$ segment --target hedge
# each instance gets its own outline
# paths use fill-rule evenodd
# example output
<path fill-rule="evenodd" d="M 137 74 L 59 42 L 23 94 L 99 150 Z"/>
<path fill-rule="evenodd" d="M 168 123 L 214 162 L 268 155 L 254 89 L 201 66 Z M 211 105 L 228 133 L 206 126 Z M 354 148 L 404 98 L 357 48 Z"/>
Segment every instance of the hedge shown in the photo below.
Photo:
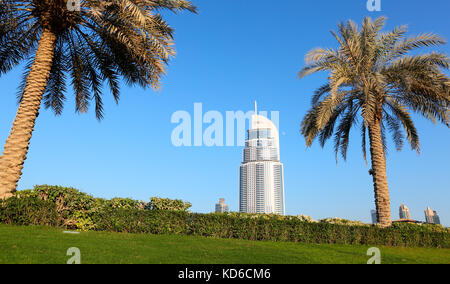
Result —
<path fill-rule="evenodd" d="M 186 203 L 180 200 L 174 200 L 152 197 L 150 202 L 138 201 L 128 198 L 113 198 L 109 200 L 101 198 L 96 198 L 74 188 L 70 188 L 58 186 L 40 185 L 31 190 L 18 191 L 14 193 L 14 197 L 26 200 L 36 200 L 47 201 L 51 203 L 56 207 L 57 215 L 57 225 L 63 227 L 70 229 L 75 229 L 84 231 L 96 229 L 96 225 L 93 219 L 94 215 L 99 212 L 110 209 L 125 209 L 148 210 L 162 209 L 176 211 L 186 211 L 191 207 L 191 203 Z M 0 199 L 0 206 L 2 201 Z M 25 203 L 23 206 L 27 206 Z"/>
<path fill-rule="evenodd" d="M 108 210 L 100 213 L 96 217 L 97 230 L 129 233 L 170 234 L 177 234 L 219 238 L 230 238 L 257 241 L 280 241 L 325 244 L 344 244 L 422 247 L 450 248 L 450 234 L 444 231 L 438 232 L 429 231 L 417 225 L 406 226 L 402 225 L 394 225 L 390 228 L 381 228 L 377 226 L 351 226 L 325 223 L 305 222 L 293 219 L 281 220 L 275 217 L 267 218 L 249 218 L 242 214 L 200 214 L 185 212 L 157 211 L 144 211 L 120 209 L 121 210 Z"/>
<path fill-rule="evenodd" d="M 219 238 L 229 238 L 259 241 L 281 241 L 326 244 L 346 244 L 423 247 L 450 248 L 450 229 L 435 225 L 395 224 L 389 229 L 335 218 L 314 222 L 301 216 L 287 216 L 233 213 L 213 214 L 201 214 L 186 212 L 191 204 L 178 200 L 152 198 L 150 203 L 130 199 L 116 198 L 109 200 L 92 197 L 75 189 L 44 185 L 36 187 L 32 190 L 20 191 L 7 200 L 0 200 L 0 222 L 5 224 L 57 226 L 71 229 L 150 234 L 170 234 L 189 235 Z"/>
<path fill-rule="evenodd" d="M 57 212 L 55 203 L 49 201 L 45 201 L 32 197 L 19 198 L 17 197 L 12 197 L 4 201 L 0 201 L 0 223 L 6 224 L 27 225 L 57 226 L 59 217 Z"/>

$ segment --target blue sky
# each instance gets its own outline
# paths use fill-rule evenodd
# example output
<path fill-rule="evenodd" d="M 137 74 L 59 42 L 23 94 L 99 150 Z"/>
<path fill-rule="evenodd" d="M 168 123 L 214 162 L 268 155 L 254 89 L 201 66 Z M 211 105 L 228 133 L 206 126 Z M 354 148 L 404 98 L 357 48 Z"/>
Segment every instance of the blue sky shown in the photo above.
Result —
<path fill-rule="evenodd" d="M 347 162 L 341 160 L 337 166 L 331 144 L 322 149 L 317 143 L 308 149 L 298 131 L 301 120 L 310 105 L 311 92 L 325 82 L 326 74 L 315 75 L 298 82 L 296 74 L 304 64 L 304 56 L 311 48 L 336 46 L 329 32 L 342 20 L 352 19 L 360 23 L 365 16 L 377 17 L 383 15 L 388 17 L 387 29 L 402 24 L 409 24 L 410 34 L 434 32 L 450 40 L 448 16 L 450 5 L 449 0 L 424 1 L 382 0 L 382 12 L 368 12 L 365 0 L 328 1 L 270 0 L 233 0 L 227 1 L 193 0 L 199 8 L 199 15 L 185 13 L 165 17 L 176 30 L 177 57 L 172 61 L 160 92 L 124 86 L 118 107 L 109 93 L 105 92 L 105 120 L 97 122 L 92 110 L 84 115 L 75 114 L 73 98 L 70 93 L 62 116 L 56 118 L 51 111 L 42 110 L 38 119 L 19 189 L 26 189 L 38 184 L 52 184 L 75 187 L 94 195 L 108 198 L 118 196 L 146 200 L 153 196 L 185 199 L 191 202 L 195 212 L 211 212 L 219 198 L 223 197 L 234 212 L 238 210 L 238 170 L 242 157 L 242 147 L 174 147 L 171 142 L 171 132 L 177 126 L 170 121 L 173 113 L 181 109 L 193 114 L 194 102 L 202 103 L 204 111 L 249 111 L 253 109 L 253 101 L 257 100 L 261 110 L 280 111 L 281 159 L 285 166 L 286 211 L 289 215 L 306 214 L 315 218 L 338 217 L 370 222 L 370 211 L 374 206 L 372 181 L 362 157 L 359 134 L 353 133 Z M 449 129 L 416 116 L 415 120 L 421 136 L 422 152 L 420 157 L 407 146 L 401 153 L 391 147 L 388 157 L 388 177 L 393 217 L 398 218 L 398 208 L 403 202 L 410 208 L 413 218 L 423 221 L 426 205 L 438 211 L 443 223 L 450 227 L 450 164 Z M 0 78 L 0 148 L 6 139 L 17 108 L 15 96 L 23 68 L 19 68 Z M 449 54 L 450 44 L 436 49 Z"/>

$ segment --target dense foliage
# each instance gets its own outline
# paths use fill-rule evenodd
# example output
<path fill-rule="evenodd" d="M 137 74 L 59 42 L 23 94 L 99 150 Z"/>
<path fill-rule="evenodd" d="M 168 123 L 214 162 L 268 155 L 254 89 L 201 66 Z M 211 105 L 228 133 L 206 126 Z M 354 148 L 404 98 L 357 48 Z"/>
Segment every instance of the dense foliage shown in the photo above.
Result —
<path fill-rule="evenodd" d="M 34 204 L 30 208 L 29 201 L 36 200 L 36 204 L 41 204 L 40 201 L 47 201 L 54 206 L 57 213 L 57 224 L 66 228 L 84 230 L 92 230 L 97 228 L 94 219 L 100 212 L 104 212 L 108 210 L 126 209 L 143 210 L 162 210 L 185 211 L 191 207 L 191 203 L 186 203 L 180 200 L 174 200 L 158 198 L 155 197 L 151 198 L 151 202 L 139 201 L 127 198 L 115 198 L 111 199 L 95 198 L 76 189 L 57 186 L 42 185 L 36 187 L 32 190 L 19 191 L 14 194 L 16 202 L 20 203 L 21 206 L 33 209 L 38 206 Z M 4 203 L 4 207 L 11 207 L 8 200 Z M 29 224 L 36 224 L 33 221 Z M 47 225 L 45 222 L 40 224 Z M 25 202 L 18 202 L 22 200 Z"/>
<path fill-rule="evenodd" d="M 150 205 L 150 209 L 155 210 L 161 210 L 182 211 L 186 211 L 192 206 L 191 203 L 187 202 L 186 203 L 181 200 L 173 200 L 165 198 L 159 198 L 153 197 L 149 200 L 151 200 Z"/>
<path fill-rule="evenodd" d="M 264 241 L 282 241 L 312 243 L 379 245 L 392 246 L 423 247 L 433 247 L 450 248 L 450 233 L 447 229 L 440 226 L 395 224 L 389 228 L 381 228 L 369 225 L 345 225 L 322 222 L 305 222 L 294 216 L 285 217 L 273 215 L 251 215 L 234 213 L 230 214 L 196 214 L 185 212 L 157 211 L 117 210 L 111 210 L 100 213 L 98 220 L 98 230 L 132 233 L 175 234 L 192 235 L 219 238 L 231 238 Z"/>
<path fill-rule="evenodd" d="M 350 244 L 450 248 L 450 229 L 434 225 L 394 224 L 390 229 L 336 218 L 315 221 L 306 216 L 286 216 L 232 213 L 218 214 L 197 214 L 186 211 L 192 205 L 179 200 L 152 198 L 150 203 L 136 201 L 131 199 L 116 198 L 109 200 L 92 197 L 75 189 L 52 186 L 37 186 L 32 190 L 17 192 L 14 197 L 0 202 L 0 222 L 10 224 L 59 226 L 72 229 L 151 234 L 174 234 L 267 241 L 281 241 L 326 244 Z"/>
<path fill-rule="evenodd" d="M 42 200 L 32 197 L 26 197 L 20 198 L 16 197 L 12 197 L 6 200 L 0 200 L 0 223 L 6 224 L 27 225 L 39 225 L 54 226 L 58 225 L 58 215 L 55 204 L 51 202 Z"/>

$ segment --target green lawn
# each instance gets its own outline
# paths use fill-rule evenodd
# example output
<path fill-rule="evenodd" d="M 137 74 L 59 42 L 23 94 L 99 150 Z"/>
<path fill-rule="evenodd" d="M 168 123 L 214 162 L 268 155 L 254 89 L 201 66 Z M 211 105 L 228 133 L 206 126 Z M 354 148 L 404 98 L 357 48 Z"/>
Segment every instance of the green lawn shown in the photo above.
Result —
<path fill-rule="evenodd" d="M 140 263 L 211 264 L 264 264 L 305 263 L 352 263 L 361 264 L 366 263 L 369 258 L 366 254 L 368 246 L 335 245 L 321 245 L 278 242 L 261 242 L 225 239 L 213 239 L 200 237 L 182 236 L 141 235 L 99 232 L 86 232 L 78 234 L 63 234 L 63 229 L 42 227 L 23 227 L 4 225 L 0 225 L 0 263 L 66 263 L 70 257 L 65 254 L 70 247 L 76 247 L 81 250 L 81 263 Z M 450 263 L 450 249 L 406 248 L 394 248 L 380 247 L 383 263 Z"/>

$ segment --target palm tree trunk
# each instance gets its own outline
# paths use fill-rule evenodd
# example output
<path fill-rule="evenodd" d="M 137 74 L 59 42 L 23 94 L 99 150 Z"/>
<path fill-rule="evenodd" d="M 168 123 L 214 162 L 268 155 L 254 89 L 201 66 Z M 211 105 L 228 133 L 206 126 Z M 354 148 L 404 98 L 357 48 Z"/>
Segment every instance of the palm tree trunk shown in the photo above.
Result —
<path fill-rule="evenodd" d="M 48 29 L 44 29 L 41 36 L 34 61 L 29 73 L 22 100 L 20 104 L 9 136 L 6 142 L 2 156 L 0 156 L 0 198 L 9 198 L 16 189 L 17 184 L 22 174 L 23 164 L 26 159 L 30 141 L 37 116 L 38 116 L 43 94 L 45 90 L 50 73 L 56 44 L 56 35 Z"/>
<path fill-rule="evenodd" d="M 372 172 L 374 187 L 376 208 L 378 221 L 381 227 L 388 227 L 392 225 L 389 193 L 386 170 L 386 162 L 381 133 L 381 121 L 377 121 L 369 125 L 369 131 L 370 147 L 372 163 Z"/>

